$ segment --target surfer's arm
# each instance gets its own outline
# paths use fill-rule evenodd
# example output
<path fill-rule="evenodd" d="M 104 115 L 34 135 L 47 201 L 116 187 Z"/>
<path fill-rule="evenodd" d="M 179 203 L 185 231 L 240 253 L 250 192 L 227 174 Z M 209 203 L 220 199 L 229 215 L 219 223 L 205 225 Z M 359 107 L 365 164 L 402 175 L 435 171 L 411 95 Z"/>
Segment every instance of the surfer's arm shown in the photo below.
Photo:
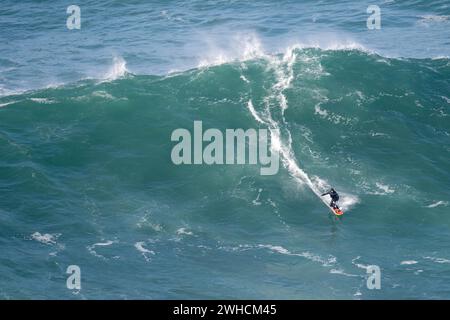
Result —
<path fill-rule="evenodd" d="M 329 194 L 331 192 L 327 192 L 325 193 L 324 193 L 320 196 L 324 196 Z"/>

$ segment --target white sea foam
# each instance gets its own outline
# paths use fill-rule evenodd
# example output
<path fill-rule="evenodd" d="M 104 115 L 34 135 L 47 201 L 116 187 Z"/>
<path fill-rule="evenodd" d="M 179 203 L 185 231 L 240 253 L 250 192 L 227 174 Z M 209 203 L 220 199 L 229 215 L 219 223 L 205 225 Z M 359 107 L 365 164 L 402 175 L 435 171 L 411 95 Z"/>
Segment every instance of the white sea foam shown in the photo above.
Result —
<path fill-rule="evenodd" d="M 89 246 L 87 246 L 88 251 L 93 255 L 100 258 L 105 259 L 107 258 L 102 255 L 97 253 L 95 249 L 97 247 L 104 247 L 109 246 L 115 243 L 116 243 L 116 241 L 108 240 L 106 240 L 108 241 L 95 243 Z"/>
<path fill-rule="evenodd" d="M 266 248 L 279 253 L 282 254 L 290 255 L 292 254 L 288 250 L 281 246 L 267 245 L 262 245 L 262 244 L 258 246 L 262 248 Z"/>
<path fill-rule="evenodd" d="M 445 100 L 449 105 L 450 103 L 450 98 L 448 98 L 445 96 L 441 96 L 441 98 Z"/>
<path fill-rule="evenodd" d="M 438 201 L 426 206 L 428 208 L 434 208 L 440 206 L 447 206 L 448 204 L 448 202 L 446 201 L 441 201 L 443 200 L 439 201 Z"/>
<path fill-rule="evenodd" d="M 422 15 L 418 17 L 420 18 L 419 22 L 425 23 L 430 22 L 446 22 L 449 20 L 450 16 L 450 15 L 434 15 L 431 14 L 427 15 Z"/>
<path fill-rule="evenodd" d="M 105 242 L 101 242 L 93 244 L 92 247 L 101 246 L 108 246 L 114 243 L 114 241 L 109 240 Z"/>
<path fill-rule="evenodd" d="M 26 89 L 18 89 L 14 90 L 8 89 L 3 88 L 0 84 L 0 97 L 6 96 L 17 95 L 21 94 L 27 91 Z"/>
<path fill-rule="evenodd" d="M 179 228 L 176 232 L 177 235 L 189 235 L 189 236 L 193 235 L 193 232 L 189 231 L 185 228 Z"/>
<path fill-rule="evenodd" d="M 337 274 L 349 277 L 360 277 L 360 275 L 351 274 L 347 273 L 342 269 L 331 269 L 330 272 L 332 274 Z"/>
<path fill-rule="evenodd" d="M 378 188 L 382 190 L 386 193 L 393 193 L 396 191 L 393 189 L 391 189 L 391 187 L 387 185 L 386 185 L 378 182 L 374 184 L 378 187 Z"/>
<path fill-rule="evenodd" d="M 38 232 L 36 232 L 31 235 L 31 237 L 32 239 L 37 241 L 41 243 L 49 245 L 56 244 L 57 239 L 59 238 L 61 234 L 58 233 L 54 234 L 50 234 L 48 233 L 42 234 Z"/>
<path fill-rule="evenodd" d="M 283 47 L 272 48 L 271 52 L 267 52 L 261 40 L 255 33 L 247 32 L 241 32 L 234 35 L 217 38 L 212 38 L 208 35 L 200 35 L 204 43 L 203 47 L 205 48 L 203 55 L 199 60 L 198 65 L 200 68 L 219 65 L 235 61 L 245 61 L 259 58 L 268 59 L 275 57 L 281 53 L 285 62 L 292 58 L 295 60 L 296 56 L 296 51 L 306 49 L 319 49 L 331 51 L 356 50 L 370 53 L 374 53 L 361 44 L 351 39 L 340 39 L 335 35 L 324 35 L 316 39 L 301 41 L 291 41 L 287 46 Z"/>
<path fill-rule="evenodd" d="M 365 265 L 360 263 L 355 262 L 361 258 L 360 256 L 355 257 L 357 258 L 352 259 L 352 264 L 359 268 L 367 270 L 369 267 L 369 265 Z"/>
<path fill-rule="evenodd" d="M 305 40 L 301 42 L 295 42 L 292 46 L 292 44 L 288 47 L 295 49 L 308 49 L 312 48 L 315 49 L 319 49 L 331 51 L 347 51 L 356 50 L 369 53 L 373 53 L 375 52 L 370 50 L 362 44 L 350 39 L 340 39 L 335 35 L 323 35 L 319 38 L 309 40 Z"/>
<path fill-rule="evenodd" d="M 325 267 L 331 267 L 335 265 L 337 261 L 335 256 L 330 255 L 326 258 L 320 256 L 320 255 L 316 254 L 306 251 L 299 253 L 295 253 L 290 251 L 282 246 L 277 245 L 265 244 L 252 245 L 244 244 L 239 244 L 241 245 L 231 247 L 227 246 L 219 246 L 218 249 L 234 252 L 238 252 L 251 250 L 256 249 L 267 249 L 272 252 L 284 255 L 304 258 L 311 261 L 318 263 Z"/>
<path fill-rule="evenodd" d="M 355 195 L 349 194 L 345 192 L 340 192 L 341 197 L 339 201 L 339 206 L 345 211 L 350 209 L 354 206 L 359 203 L 359 198 Z"/>
<path fill-rule="evenodd" d="M 0 108 L 3 107 L 4 107 L 11 104 L 18 102 L 16 101 L 11 101 L 9 102 L 8 102 L 0 104 Z"/>
<path fill-rule="evenodd" d="M 166 19 L 170 21 L 180 22 L 184 22 L 185 20 L 182 18 L 178 16 L 172 14 L 167 10 L 162 10 L 160 13 L 161 16 Z"/>
<path fill-rule="evenodd" d="M 136 224 L 138 228 L 149 228 L 157 232 L 159 232 L 163 230 L 163 226 L 160 224 L 149 221 L 149 218 L 151 218 L 151 214 L 152 213 L 148 212 L 141 218 L 137 224 Z"/>
<path fill-rule="evenodd" d="M 294 77 L 293 68 L 294 63 L 297 57 L 296 50 L 300 47 L 297 45 L 288 47 L 288 48 L 282 57 L 273 56 L 265 57 L 269 62 L 269 66 L 274 71 L 277 81 L 271 89 L 271 91 L 265 100 L 265 113 L 258 113 L 253 106 L 248 108 L 256 121 L 266 124 L 270 131 L 271 135 L 271 148 L 279 153 L 284 166 L 298 183 L 302 185 L 306 184 L 328 208 L 328 201 L 320 195 L 324 189 L 323 186 L 317 184 L 310 178 L 306 172 L 301 169 L 297 163 L 292 147 L 292 138 L 289 130 L 283 130 L 287 137 L 287 141 L 283 141 L 281 134 L 281 130 L 280 123 L 273 118 L 271 111 L 270 101 L 276 100 L 280 108 L 282 117 L 279 121 L 283 124 L 287 124 L 283 114 L 288 107 L 288 102 L 286 97 L 283 92 L 289 88 Z M 355 196 L 348 197 L 348 195 L 342 193 L 341 203 L 345 205 L 344 210 L 347 210 L 360 200 Z"/>
<path fill-rule="evenodd" d="M 105 80 L 110 81 L 115 80 L 119 78 L 124 76 L 125 74 L 129 72 L 126 66 L 126 62 L 123 58 L 119 56 L 115 56 L 113 59 L 113 63 L 109 70 L 106 73 L 102 78 Z"/>
<path fill-rule="evenodd" d="M 241 75 L 240 78 L 240 80 L 241 78 L 244 82 L 249 83 L 251 82 L 243 75 Z"/>
<path fill-rule="evenodd" d="M 264 122 L 258 115 L 255 109 L 254 108 L 253 104 L 251 100 L 249 100 L 247 104 L 247 106 L 252 115 L 255 119 L 256 120 L 261 123 L 265 123 Z"/>
<path fill-rule="evenodd" d="M 374 131 L 370 132 L 370 135 L 373 137 L 389 137 L 389 135 L 385 133 L 377 132 L 372 132 Z"/>
<path fill-rule="evenodd" d="M 248 245 L 243 244 L 245 245 L 239 244 L 241 245 L 235 246 L 219 246 L 218 249 L 228 251 L 234 252 L 245 251 L 249 250 L 254 249 L 254 246 Z"/>
<path fill-rule="evenodd" d="M 328 117 L 328 111 L 320 108 L 319 104 L 315 105 L 315 113 L 323 117 Z"/>
<path fill-rule="evenodd" d="M 155 255 L 155 252 L 144 247 L 145 246 L 145 242 L 141 241 L 142 242 L 136 242 L 134 245 L 134 246 L 142 255 L 146 261 L 150 261 L 150 258 L 148 257 L 149 253 L 151 255 Z"/>
<path fill-rule="evenodd" d="M 443 264 L 447 264 L 450 263 L 450 259 L 441 258 L 437 257 L 425 256 L 424 259 L 427 259 L 437 263 Z"/>
<path fill-rule="evenodd" d="M 45 104 L 50 104 L 55 103 L 55 101 L 50 99 L 44 98 L 30 98 L 30 100 L 38 103 Z"/>
<path fill-rule="evenodd" d="M 411 265 L 419 263 L 417 262 L 419 261 L 411 260 L 404 260 L 406 261 L 401 261 L 401 263 L 399 264 L 404 265 Z"/>
<path fill-rule="evenodd" d="M 270 45 L 271 51 L 266 51 L 262 42 L 256 33 L 248 32 L 240 32 L 234 35 L 216 38 L 212 38 L 209 34 L 200 34 L 201 39 L 204 43 L 201 47 L 206 49 L 201 52 L 200 56 L 194 52 L 193 55 L 198 57 L 197 67 L 205 67 L 223 64 L 235 61 L 245 61 L 253 59 L 266 58 L 278 55 L 283 52 L 291 54 L 297 50 L 312 48 L 316 48 L 324 50 L 357 50 L 369 53 L 374 53 L 361 44 L 351 39 L 343 39 L 335 35 L 323 35 L 311 40 L 282 42 L 284 46 L 276 46 Z M 102 82 L 115 80 L 124 76 L 130 72 L 127 68 L 127 63 L 123 57 L 118 55 L 113 58 L 113 63 L 105 72 L 82 78 L 85 79 L 98 79 Z M 182 18 L 169 12 L 168 10 L 161 10 L 160 15 L 165 19 L 177 21 L 183 21 Z M 31 89 L 23 89 L 13 91 L 0 87 L 0 96 L 6 96 L 26 92 Z M 192 68 L 191 63 L 184 68 L 179 66 L 173 66 L 167 73 L 169 74 L 175 71 L 180 72 Z M 64 85 L 64 83 L 53 83 L 43 87 L 48 87 L 55 88 Z M 318 69 L 313 71 L 320 71 L 320 65 Z M 244 76 L 241 80 L 246 81 Z M 286 49 L 285 44 L 289 44 Z"/>
<path fill-rule="evenodd" d="M 225 41 L 219 41 L 216 39 L 212 39 L 206 36 L 204 40 L 205 41 L 206 53 L 203 58 L 201 58 L 197 67 L 201 68 L 218 65 L 235 61 L 243 61 L 263 57 L 265 56 L 264 50 L 258 37 L 255 34 L 247 33 L 248 34 L 240 33 Z"/>
<path fill-rule="evenodd" d="M 335 124 L 343 124 L 347 125 L 356 120 L 354 119 L 348 118 L 343 116 L 336 113 L 329 112 L 328 110 L 324 109 L 321 108 L 321 104 L 325 101 L 321 101 L 315 105 L 315 114 L 319 115 L 320 117 L 329 121 Z M 324 100 L 327 101 L 327 99 Z"/>
<path fill-rule="evenodd" d="M 390 194 L 395 192 L 394 188 L 393 190 L 389 185 L 381 184 L 383 183 L 376 182 L 376 187 L 382 191 L 382 193 L 376 193 L 379 194 Z"/>
<path fill-rule="evenodd" d="M 101 91 L 95 91 L 91 94 L 94 96 L 99 97 L 106 99 L 111 100 L 115 99 L 115 97 L 108 93 L 109 92 L 103 91 L 99 90 Z"/>
<path fill-rule="evenodd" d="M 335 257 L 330 255 L 328 258 L 324 258 L 319 255 L 311 253 L 312 252 L 307 251 L 299 253 L 293 253 L 291 252 L 287 249 L 281 246 L 271 245 L 265 245 L 261 244 L 257 246 L 260 248 L 265 248 L 277 253 L 285 255 L 302 257 L 312 261 L 320 263 L 322 266 L 327 267 L 333 266 L 336 262 L 336 258 Z"/>

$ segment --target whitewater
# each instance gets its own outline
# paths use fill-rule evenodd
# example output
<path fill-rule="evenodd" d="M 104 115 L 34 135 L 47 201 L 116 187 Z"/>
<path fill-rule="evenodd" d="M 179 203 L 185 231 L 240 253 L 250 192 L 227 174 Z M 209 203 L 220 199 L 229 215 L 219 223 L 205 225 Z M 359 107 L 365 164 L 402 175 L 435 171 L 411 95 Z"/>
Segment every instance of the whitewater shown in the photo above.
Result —
<path fill-rule="evenodd" d="M 66 31 L 65 13 L 40 2 L 20 3 L 6 1 L 0 24 L 4 44 L 0 51 L 0 298 L 51 299 L 442 299 L 450 298 L 449 214 L 450 154 L 450 46 L 447 39 L 449 8 L 445 1 L 418 1 L 408 4 L 391 1 L 382 4 L 382 30 L 366 30 L 367 4 L 350 0 L 343 4 L 282 1 L 276 7 L 269 1 L 254 3 L 219 1 L 210 2 L 128 3 L 84 2 L 80 31 Z M 230 129 L 269 129 L 272 150 L 280 153 L 281 166 L 277 175 L 260 176 L 261 165 L 175 165 L 171 160 L 171 133 L 178 128 L 192 128 L 194 121 L 202 121 L 205 128 Z M 329 198 L 320 195 L 330 187 L 337 189 L 345 215 L 338 220 L 328 208 Z M 82 272 L 82 289 L 74 292 L 64 287 L 69 265 L 78 265 Z M 381 267 L 382 289 L 370 290 L 366 283 L 371 265 Z"/>

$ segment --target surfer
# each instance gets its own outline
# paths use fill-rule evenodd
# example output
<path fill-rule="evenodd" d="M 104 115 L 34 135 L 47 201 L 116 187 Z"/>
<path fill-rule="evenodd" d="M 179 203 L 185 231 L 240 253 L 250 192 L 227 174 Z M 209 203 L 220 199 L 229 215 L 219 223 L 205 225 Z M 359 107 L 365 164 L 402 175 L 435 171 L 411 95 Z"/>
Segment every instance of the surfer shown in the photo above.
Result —
<path fill-rule="evenodd" d="M 336 203 L 339 199 L 339 195 L 338 194 L 334 189 L 335 188 L 331 188 L 328 192 L 322 194 L 321 196 L 330 195 L 331 199 L 330 206 L 331 207 L 334 209 L 339 208 Z"/>

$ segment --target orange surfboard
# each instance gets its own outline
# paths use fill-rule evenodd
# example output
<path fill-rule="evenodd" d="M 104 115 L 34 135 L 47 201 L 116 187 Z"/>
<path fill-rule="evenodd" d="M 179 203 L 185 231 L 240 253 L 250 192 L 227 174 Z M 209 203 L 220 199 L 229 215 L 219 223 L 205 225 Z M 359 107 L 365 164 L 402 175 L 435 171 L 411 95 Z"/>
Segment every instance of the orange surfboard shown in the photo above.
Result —
<path fill-rule="evenodd" d="M 336 216 L 340 216 L 344 214 L 344 213 L 341 209 L 337 208 L 333 208 L 333 211 Z"/>

